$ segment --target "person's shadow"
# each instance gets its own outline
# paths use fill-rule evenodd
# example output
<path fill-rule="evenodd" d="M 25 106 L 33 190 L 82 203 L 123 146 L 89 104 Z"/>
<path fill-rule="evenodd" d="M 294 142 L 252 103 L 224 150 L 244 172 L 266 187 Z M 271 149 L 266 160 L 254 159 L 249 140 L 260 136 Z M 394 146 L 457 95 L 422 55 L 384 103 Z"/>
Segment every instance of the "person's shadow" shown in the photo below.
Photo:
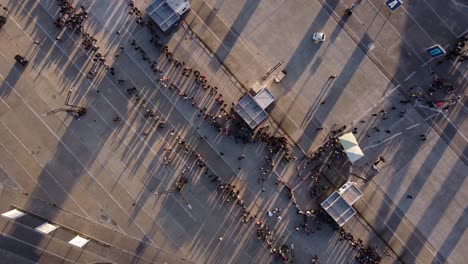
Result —
<path fill-rule="evenodd" d="M 8 97 L 11 91 L 14 87 L 21 76 L 27 64 L 27 59 L 26 61 L 23 57 L 23 60 L 19 60 L 19 58 L 18 58 L 15 63 L 6 77 L 0 75 L 0 76 L 3 80 L 2 84 L 0 86 L 0 97 L 4 99 Z M 15 58 L 16 60 L 16 55 Z"/>

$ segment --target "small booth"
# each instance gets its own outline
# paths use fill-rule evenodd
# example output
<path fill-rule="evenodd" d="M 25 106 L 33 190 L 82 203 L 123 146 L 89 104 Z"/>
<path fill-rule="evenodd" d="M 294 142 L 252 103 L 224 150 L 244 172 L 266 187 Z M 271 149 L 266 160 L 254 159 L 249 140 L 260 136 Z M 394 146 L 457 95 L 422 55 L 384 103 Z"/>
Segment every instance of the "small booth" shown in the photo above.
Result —
<path fill-rule="evenodd" d="M 154 21 L 163 32 L 167 31 L 179 21 L 181 16 L 185 13 L 190 9 L 190 5 L 188 0 L 153 0 L 153 2 L 146 8 L 146 12 L 150 18 Z"/>
<path fill-rule="evenodd" d="M 265 109 L 275 101 L 275 97 L 267 88 L 263 88 L 254 96 L 248 94 L 243 97 L 234 105 L 233 109 L 247 124 L 251 129 L 254 129 L 269 116 Z"/>
<path fill-rule="evenodd" d="M 355 215 L 356 211 L 352 206 L 362 195 L 362 193 L 354 182 L 346 182 L 341 188 L 335 191 L 329 196 L 321 203 L 321 207 L 331 216 L 340 227 L 342 226 Z"/>

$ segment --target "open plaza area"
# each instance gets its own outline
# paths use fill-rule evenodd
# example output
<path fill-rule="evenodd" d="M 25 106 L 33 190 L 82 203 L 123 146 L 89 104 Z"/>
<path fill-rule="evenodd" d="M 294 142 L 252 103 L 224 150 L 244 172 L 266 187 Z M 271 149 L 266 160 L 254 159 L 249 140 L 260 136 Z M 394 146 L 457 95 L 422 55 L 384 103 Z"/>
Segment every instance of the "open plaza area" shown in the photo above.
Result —
<path fill-rule="evenodd" d="M 395 0 L 71 0 L 0 0 L 0 69 L 0 263 L 406 263 L 463 263 L 467 256 L 468 146 L 468 108 L 466 75 L 468 8 L 466 1 L 448 0 L 401 1 Z M 168 11 L 176 2 L 190 4 L 176 20 L 165 33 L 158 10 Z"/>

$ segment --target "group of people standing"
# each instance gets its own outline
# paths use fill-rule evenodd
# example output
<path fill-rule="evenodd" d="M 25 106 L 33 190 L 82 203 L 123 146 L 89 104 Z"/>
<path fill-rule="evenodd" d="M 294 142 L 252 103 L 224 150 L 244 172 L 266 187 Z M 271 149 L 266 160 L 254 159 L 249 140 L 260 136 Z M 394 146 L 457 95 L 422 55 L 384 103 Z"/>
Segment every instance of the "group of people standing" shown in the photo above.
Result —
<path fill-rule="evenodd" d="M 134 40 L 130 40 L 131 47 L 140 53 L 142 61 L 147 63 L 155 75 L 155 79 L 160 85 L 177 94 L 181 101 L 188 101 L 192 106 L 195 113 L 209 124 L 222 136 L 230 138 L 237 144 L 250 144 L 261 142 L 266 145 L 266 164 L 261 172 L 266 175 L 273 170 L 275 166 L 274 159 L 278 154 L 283 155 L 285 163 L 298 158 L 290 153 L 292 152 L 286 136 L 278 136 L 269 131 L 269 125 L 256 130 L 252 130 L 240 120 L 232 108 L 233 104 L 229 104 L 220 92 L 218 87 L 210 85 L 207 76 L 194 68 L 190 68 L 184 61 L 177 59 L 169 50 L 169 46 L 159 39 L 153 25 L 144 21 L 141 13 L 131 0 L 129 4 L 130 9 L 129 14 L 136 16 L 136 23 L 147 27 L 154 34 L 150 41 L 161 56 L 157 59 L 152 60 L 146 51 Z M 224 181 L 209 168 L 200 153 L 177 133 L 175 129 L 171 129 L 169 134 L 176 137 L 177 148 L 167 145 L 164 149 L 164 155 L 162 162 L 168 166 L 181 150 L 192 159 L 196 167 L 200 168 L 215 185 L 223 201 L 227 203 L 231 202 L 241 208 L 240 217 L 244 224 L 255 223 L 257 238 L 265 242 L 271 253 L 286 261 L 289 250 L 279 243 L 275 243 L 271 227 L 261 220 L 259 216 L 250 210 L 241 196 L 240 191 L 235 184 Z M 60 28 L 65 27 L 78 32 L 82 38 L 82 44 L 86 50 L 94 51 L 93 59 L 96 64 L 102 64 L 111 76 L 122 86 L 126 85 L 126 80 L 118 78 L 116 69 L 106 63 L 106 59 L 98 50 L 97 39 L 85 32 L 83 24 L 88 14 L 83 5 L 77 13 L 68 0 L 58 0 L 59 5 L 62 16 L 54 22 Z M 141 106 L 144 117 L 162 125 L 155 126 L 163 129 L 167 121 L 161 114 L 157 114 L 158 110 L 153 108 L 148 108 L 146 99 L 140 100 L 141 96 L 135 86 L 126 89 L 127 93 Z M 304 227 L 307 231 L 307 217 L 318 220 L 323 212 L 317 213 L 313 210 L 303 212 L 298 206 L 291 187 L 285 184 L 292 200 L 298 211 L 306 220 Z M 328 149 L 338 148 L 336 136 L 332 135 L 328 143 L 307 158 L 307 162 L 321 158 Z M 170 71 L 174 73 L 179 71 L 182 78 L 191 78 L 191 84 L 185 89 L 179 87 L 165 74 Z M 87 74 L 93 77 L 97 72 L 97 68 Z M 143 137 L 149 136 L 150 131 L 143 131 Z M 190 171 L 190 165 L 183 171 L 184 175 Z M 201 99 L 211 97 L 211 103 Z M 117 116 L 113 121 L 120 122 L 121 118 Z M 318 257 L 314 256 L 315 263 L 318 263 Z M 206 140 L 206 136 L 201 136 L 201 140 Z M 242 155 L 239 161 L 244 159 L 246 155 Z M 276 219 L 281 220 L 279 213 Z M 124 51 L 124 46 L 119 49 Z M 225 153 L 220 153 L 222 157 Z M 266 180 L 266 176 L 262 182 Z"/>

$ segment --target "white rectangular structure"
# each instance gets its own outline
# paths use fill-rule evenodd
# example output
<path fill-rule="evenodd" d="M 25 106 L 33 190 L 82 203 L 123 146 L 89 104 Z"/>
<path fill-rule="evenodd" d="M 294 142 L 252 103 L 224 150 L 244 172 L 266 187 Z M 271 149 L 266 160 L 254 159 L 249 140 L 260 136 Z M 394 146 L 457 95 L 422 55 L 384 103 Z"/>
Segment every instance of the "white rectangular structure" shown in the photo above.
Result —
<path fill-rule="evenodd" d="M 364 156 L 364 154 L 359 146 L 357 141 L 355 137 L 352 133 L 347 133 L 340 137 L 339 138 L 340 141 L 347 156 L 351 163 L 353 163 L 358 160 Z"/>
<path fill-rule="evenodd" d="M 352 182 L 346 182 L 338 191 L 338 192 L 341 196 L 349 205 L 353 205 L 362 195 L 362 192 L 357 188 L 356 183 Z"/>
<path fill-rule="evenodd" d="M 48 234 L 53 231 L 57 229 L 59 227 L 57 226 L 56 226 L 46 222 L 47 223 L 44 223 L 35 228 L 35 230 L 39 232 L 44 234 Z"/>
<path fill-rule="evenodd" d="M 11 210 L 2 214 L 2 216 L 10 219 L 13 220 L 23 216 L 27 214 L 16 209 L 12 209 L 14 210 Z"/>
<path fill-rule="evenodd" d="M 250 94 L 247 94 L 236 103 L 233 108 L 239 115 L 249 126 L 252 130 L 256 127 L 268 117 L 268 113 L 258 105 L 258 104 Z"/>
<path fill-rule="evenodd" d="M 362 192 L 359 190 L 354 182 L 346 182 L 341 188 L 334 192 L 321 203 L 322 208 L 332 217 L 339 226 L 343 226 L 356 212 L 352 205 L 362 196 Z"/>
<path fill-rule="evenodd" d="M 254 96 L 247 94 L 243 97 L 234 105 L 233 110 L 238 113 L 241 118 L 248 124 L 251 129 L 254 129 L 262 122 L 268 117 L 268 113 L 264 110 L 275 101 L 275 97 L 267 88 L 263 88 Z"/>
<path fill-rule="evenodd" d="M 260 90 L 253 98 L 260 107 L 265 110 L 270 104 L 274 102 L 275 98 L 275 96 L 266 88 L 264 88 Z"/>
<path fill-rule="evenodd" d="M 190 9 L 190 5 L 188 0 L 155 0 L 145 9 L 148 15 L 160 28 L 164 32 L 168 30 L 179 21 L 181 16 Z"/>
<path fill-rule="evenodd" d="M 87 239 L 78 235 L 71 240 L 68 242 L 71 244 L 81 248 L 86 245 L 89 241 L 89 239 Z"/>

